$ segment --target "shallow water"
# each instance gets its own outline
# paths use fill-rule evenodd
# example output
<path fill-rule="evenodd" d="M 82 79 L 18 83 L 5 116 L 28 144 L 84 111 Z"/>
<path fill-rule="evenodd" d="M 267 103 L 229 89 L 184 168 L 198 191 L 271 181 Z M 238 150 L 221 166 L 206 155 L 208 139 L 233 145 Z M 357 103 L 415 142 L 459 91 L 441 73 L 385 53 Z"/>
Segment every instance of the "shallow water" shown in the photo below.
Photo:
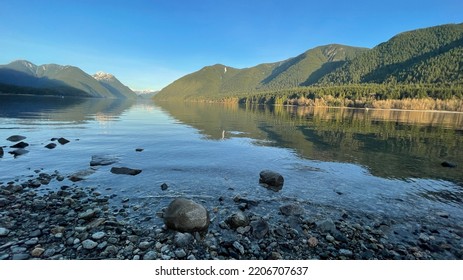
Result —
<path fill-rule="evenodd" d="M 128 198 L 134 208 L 126 209 L 136 221 L 154 216 L 176 196 L 192 197 L 203 202 L 211 209 L 216 208 L 215 219 L 222 219 L 222 207 L 232 211 L 236 206 L 231 200 L 236 195 L 260 202 L 252 211 L 269 216 L 278 215 L 278 206 L 284 203 L 300 203 L 309 213 L 316 214 L 318 208 L 342 210 L 402 220 L 413 221 L 444 211 L 458 223 L 463 216 L 463 114 L 454 113 L 360 110 L 327 108 L 249 107 L 238 105 L 191 103 L 154 103 L 150 101 L 124 102 L 116 100 L 82 99 L 67 99 L 0 96 L 0 146 L 4 146 L 5 154 L 0 160 L 0 183 L 35 175 L 34 170 L 52 173 L 56 170 L 65 175 L 90 168 L 89 163 L 93 155 L 104 155 L 118 158 L 119 162 L 109 166 L 101 166 L 77 185 L 94 187 L 104 195 L 117 195 L 115 208 L 120 207 L 123 199 Z M 278 193 L 258 185 L 259 173 L 263 168 L 280 172 L 285 178 L 284 188 Z M 24 135 L 30 152 L 15 158 L 8 153 L 10 143 L 5 138 L 15 134 Z M 109 172 L 111 166 L 124 166 L 143 170 L 138 176 L 116 175 Z M 72 142 L 50 150 L 43 147 L 54 137 L 64 137 Z M 53 181 L 40 189 L 51 190 L 75 183 L 66 180 L 62 182 Z M 445 168 L 440 165 L 444 160 L 458 164 L 456 168 Z M 170 187 L 163 192 L 159 186 L 166 182 Z M 219 204 L 218 197 L 224 198 L 225 206 Z M 160 223 L 160 219 L 153 219 L 150 223 Z"/>

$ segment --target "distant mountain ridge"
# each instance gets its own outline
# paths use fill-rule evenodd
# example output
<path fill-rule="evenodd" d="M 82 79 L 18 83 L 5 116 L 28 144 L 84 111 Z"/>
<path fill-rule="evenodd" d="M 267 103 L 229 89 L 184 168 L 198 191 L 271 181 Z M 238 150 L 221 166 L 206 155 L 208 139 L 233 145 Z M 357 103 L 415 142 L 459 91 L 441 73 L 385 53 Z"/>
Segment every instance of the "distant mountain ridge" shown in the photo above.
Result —
<path fill-rule="evenodd" d="M 449 24 L 404 32 L 397 35 L 371 49 L 332 44 L 311 49 L 295 57 L 280 62 L 261 64 L 250 68 L 238 69 L 220 64 L 205 67 L 198 71 L 184 76 L 162 89 L 154 98 L 161 99 L 179 98 L 184 99 L 217 99 L 237 96 L 250 95 L 257 92 L 269 92 L 310 86 L 320 87 L 339 86 L 361 84 L 424 84 L 453 85 L 463 85 L 463 24 Z"/>
<path fill-rule="evenodd" d="M 86 73 L 77 67 L 68 65 L 64 66 L 55 64 L 46 64 L 38 66 L 26 60 L 18 60 L 5 65 L 0 65 L 0 92 L 18 94 L 50 95 L 67 96 L 92 97 L 115 98 L 132 98 L 136 97 L 135 93 L 123 84 L 112 75 L 101 72 L 92 76 Z"/>

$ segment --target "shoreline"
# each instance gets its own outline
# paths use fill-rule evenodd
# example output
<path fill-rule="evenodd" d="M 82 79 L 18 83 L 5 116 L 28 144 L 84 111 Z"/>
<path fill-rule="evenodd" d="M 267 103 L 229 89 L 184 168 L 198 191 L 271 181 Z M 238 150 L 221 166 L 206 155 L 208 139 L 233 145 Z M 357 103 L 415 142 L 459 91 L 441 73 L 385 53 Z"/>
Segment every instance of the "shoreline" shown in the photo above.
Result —
<path fill-rule="evenodd" d="M 35 178 L 28 177 L 5 183 L 0 183 L 0 260 L 15 259 L 67 259 L 71 260 L 86 259 L 128 259 L 132 260 L 155 259 L 161 260 L 178 259 L 200 260 L 221 259 L 263 260 L 268 259 L 341 259 L 380 259 L 385 260 L 418 259 L 463 259 L 463 227 L 456 225 L 446 227 L 453 222 L 447 213 L 437 213 L 427 221 L 415 221 L 415 228 L 407 228 L 402 222 L 362 213 L 355 213 L 321 205 L 304 205 L 290 201 L 280 201 L 278 214 L 261 216 L 253 211 L 258 202 L 236 196 L 214 198 L 216 207 L 210 207 L 211 223 L 207 232 L 182 233 L 167 229 L 164 225 L 151 225 L 136 223 L 130 219 L 130 211 L 136 207 L 124 199 L 115 210 L 109 206 L 117 199 L 112 196 L 102 196 L 94 187 L 80 187 L 76 184 L 69 186 L 63 181 L 59 190 L 42 192 L 41 189 L 51 181 L 63 178 L 58 172 L 48 174 L 38 171 Z M 228 223 L 226 217 L 238 213 L 244 214 L 250 222 L 237 227 Z M 162 209 L 158 209 L 158 216 L 149 218 L 162 220 Z"/>

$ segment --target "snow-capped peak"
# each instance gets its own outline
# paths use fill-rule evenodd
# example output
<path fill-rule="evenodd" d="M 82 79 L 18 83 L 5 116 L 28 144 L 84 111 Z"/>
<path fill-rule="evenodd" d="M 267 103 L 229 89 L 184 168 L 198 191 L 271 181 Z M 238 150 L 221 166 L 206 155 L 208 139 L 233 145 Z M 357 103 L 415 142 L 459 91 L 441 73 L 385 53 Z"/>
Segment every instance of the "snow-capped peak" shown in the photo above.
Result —
<path fill-rule="evenodd" d="M 95 79 L 100 81 L 101 80 L 113 80 L 115 77 L 113 75 L 100 71 L 93 75 L 93 76 Z"/>

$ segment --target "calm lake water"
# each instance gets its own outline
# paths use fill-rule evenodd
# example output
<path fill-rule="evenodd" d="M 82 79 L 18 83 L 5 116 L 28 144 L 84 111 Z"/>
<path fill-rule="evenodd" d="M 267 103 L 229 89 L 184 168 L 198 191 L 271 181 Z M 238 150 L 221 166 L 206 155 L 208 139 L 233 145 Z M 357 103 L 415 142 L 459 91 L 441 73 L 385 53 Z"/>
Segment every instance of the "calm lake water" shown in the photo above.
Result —
<path fill-rule="evenodd" d="M 261 203 L 252 210 L 269 215 L 278 215 L 278 207 L 283 202 L 297 202 L 309 208 L 308 213 L 315 213 L 320 209 L 333 209 L 406 221 L 413 221 L 435 216 L 436 212 L 446 212 L 455 223 L 461 223 L 463 216 L 463 113 L 450 113 L 322 108 L 268 107 L 195 103 L 154 103 L 149 100 L 130 101 L 89 99 L 67 99 L 0 96 L 0 146 L 4 146 L 5 154 L 0 160 L 0 183 L 35 175 L 34 170 L 52 173 L 57 170 L 64 175 L 90 169 L 89 162 L 94 154 L 119 158 L 119 162 L 112 165 L 141 169 L 142 173 L 136 176 L 116 175 L 109 172 L 111 166 L 101 166 L 77 185 L 94 187 L 103 195 L 116 195 L 115 201 L 120 203 L 127 198 L 134 207 L 127 210 L 135 221 L 144 221 L 169 203 L 173 197 L 184 196 L 200 200 L 211 209 L 220 206 L 218 198 L 223 197 L 228 208 L 237 209 L 231 198 L 237 195 Z M 269 169 L 281 173 L 286 180 L 281 192 L 274 192 L 258 185 L 259 171 Z M 15 158 L 8 153 L 11 143 L 5 139 L 13 134 L 26 135 L 29 153 Z M 43 147 L 54 137 L 64 137 L 72 142 L 50 150 Z M 62 182 L 54 181 L 41 189 L 52 190 L 74 183 L 66 179 Z M 441 167 L 443 160 L 457 164 L 456 168 Z M 163 192 L 159 186 L 166 182 L 170 187 Z M 224 219 L 217 210 L 216 219 Z M 152 219 L 151 223 L 160 223 L 160 219 Z"/>

